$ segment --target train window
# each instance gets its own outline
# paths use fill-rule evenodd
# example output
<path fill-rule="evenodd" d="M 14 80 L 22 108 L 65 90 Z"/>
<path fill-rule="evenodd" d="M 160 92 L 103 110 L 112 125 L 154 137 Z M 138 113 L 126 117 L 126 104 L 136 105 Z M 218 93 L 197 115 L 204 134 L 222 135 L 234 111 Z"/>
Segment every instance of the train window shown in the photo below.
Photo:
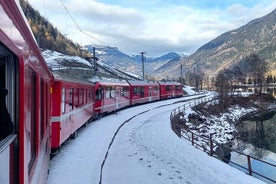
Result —
<path fill-rule="evenodd" d="M 181 90 L 181 86 L 179 85 L 177 85 L 176 88 L 176 90 Z"/>
<path fill-rule="evenodd" d="M 138 86 L 140 87 L 134 87 L 133 90 L 133 94 L 138 95 L 140 95 L 142 98 L 144 95 L 144 87 Z"/>
<path fill-rule="evenodd" d="M 121 90 L 121 95 L 126 97 L 129 96 L 129 91 L 128 87 L 122 87 Z"/>
<path fill-rule="evenodd" d="M 112 91 L 112 87 L 106 87 L 106 91 L 105 96 L 106 99 L 112 98 L 111 91 Z"/>
<path fill-rule="evenodd" d="M 85 89 L 84 92 L 84 103 L 87 104 L 88 100 L 87 93 L 87 89 Z"/>
<path fill-rule="evenodd" d="M 91 91 L 92 90 L 88 89 L 87 96 L 87 101 L 90 102 L 92 101 Z"/>
<path fill-rule="evenodd" d="M 171 86 L 166 86 L 166 91 L 171 91 Z"/>
<path fill-rule="evenodd" d="M 50 126 L 49 125 L 49 116 L 50 118 L 49 113 L 49 100 L 47 99 L 50 99 L 50 95 L 49 91 L 50 91 L 49 85 L 47 82 L 46 84 L 45 87 L 46 85 L 45 93 L 46 99 L 45 100 L 46 110 L 46 114 L 45 112 L 46 116 L 46 127 Z"/>
<path fill-rule="evenodd" d="M 139 87 L 134 87 L 133 90 L 133 94 L 136 95 L 140 93 Z"/>
<path fill-rule="evenodd" d="M 26 141 L 30 144 L 27 146 L 29 150 L 29 160 L 28 167 L 29 171 L 30 171 L 35 160 L 36 156 L 36 150 L 37 140 L 36 127 L 37 129 L 36 122 L 36 111 L 37 107 L 36 106 L 37 102 L 36 95 L 37 97 L 36 88 L 36 73 L 31 69 L 29 69 L 28 75 L 29 81 L 28 100 L 28 111 L 30 119 L 26 122 L 27 124 L 27 131 L 29 132 L 28 141 Z"/>
<path fill-rule="evenodd" d="M 74 89 L 72 88 L 70 88 L 67 96 L 68 97 L 68 101 L 67 99 L 69 105 L 69 109 L 67 110 L 72 110 L 73 108 L 73 99 Z"/>
<path fill-rule="evenodd" d="M 43 79 L 41 79 L 40 84 L 40 90 L 41 94 L 40 95 L 40 138 L 41 142 L 44 134 L 45 128 L 45 102 L 46 101 L 44 101 L 46 97 L 45 98 L 44 83 Z"/>
<path fill-rule="evenodd" d="M 123 87 L 123 96 L 127 97 L 128 95 L 129 97 L 129 88 L 127 87 Z"/>
<path fill-rule="evenodd" d="M 140 93 L 141 97 L 144 97 L 144 87 L 141 87 Z"/>
<path fill-rule="evenodd" d="M 75 102 L 76 103 L 74 103 L 77 108 L 79 105 L 79 89 L 76 89 L 75 92 L 74 98 Z"/>
<path fill-rule="evenodd" d="M 61 101 L 61 108 L 62 114 L 64 114 L 66 109 L 65 97 L 66 93 L 66 89 L 64 88 L 62 88 Z"/>
<path fill-rule="evenodd" d="M 14 132 L 14 128 L 18 124 L 16 124 L 18 116 L 18 107 L 16 103 L 18 99 L 17 90 L 17 80 L 18 82 L 17 70 L 16 66 L 18 66 L 17 61 L 15 57 L 8 49 L 1 45 L 1 42 L 0 45 L 0 86 L 1 90 L 2 88 L 7 90 L 7 94 L 5 97 L 5 105 L 7 109 L 8 113 L 4 115 L 10 117 L 6 118 L 2 116 L 1 115 L 0 122 L 1 129 L 0 132 L 0 139 L 1 141 L 1 137 L 4 138 L 8 135 Z M 3 119 L 10 119 L 9 122 L 7 121 L 4 122 Z M 4 128 L 2 128 L 3 126 L 4 124 Z"/>
<path fill-rule="evenodd" d="M 149 96 L 153 96 L 152 95 L 153 90 L 151 86 L 149 88 Z"/>
<path fill-rule="evenodd" d="M 103 98 L 102 89 L 101 87 L 96 90 L 95 99 L 98 100 L 102 99 Z"/>
<path fill-rule="evenodd" d="M 110 97 L 113 98 L 115 98 L 115 88 L 113 87 L 111 87 Z"/>
<path fill-rule="evenodd" d="M 84 91 L 85 90 L 81 89 L 79 91 L 79 105 L 82 106 L 83 104 L 84 95 Z"/>
<path fill-rule="evenodd" d="M 157 85 L 155 88 L 155 94 L 158 94 L 159 92 L 159 87 Z"/>

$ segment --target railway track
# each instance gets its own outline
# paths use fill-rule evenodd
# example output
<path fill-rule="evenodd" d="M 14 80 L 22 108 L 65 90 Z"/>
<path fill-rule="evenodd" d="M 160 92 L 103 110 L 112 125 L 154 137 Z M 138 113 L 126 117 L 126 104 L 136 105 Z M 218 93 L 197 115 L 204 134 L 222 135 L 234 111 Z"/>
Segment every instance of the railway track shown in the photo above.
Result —
<path fill-rule="evenodd" d="M 169 103 L 161 105 L 158 106 L 150 109 L 148 109 L 134 115 L 128 119 L 123 122 L 117 129 L 114 134 L 110 142 L 106 152 L 105 151 L 105 156 L 101 164 L 100 171 L 100 173 L 99 184 L 102 184 L 103 173 L 105 164 L 109 154 L 109 152 L 114 142 L 114 141 L 122 128 L 133 119 L 141 115 L 153 110 L 167 106 L 174 105 L 178 103 L 183 103 L 188 102 L 201 98 L 207 97 L 209 95 L 207 94 L 199 94 L 195 95 L 186 97 L 189 99 L 185 99 L 174 102 Z"/>

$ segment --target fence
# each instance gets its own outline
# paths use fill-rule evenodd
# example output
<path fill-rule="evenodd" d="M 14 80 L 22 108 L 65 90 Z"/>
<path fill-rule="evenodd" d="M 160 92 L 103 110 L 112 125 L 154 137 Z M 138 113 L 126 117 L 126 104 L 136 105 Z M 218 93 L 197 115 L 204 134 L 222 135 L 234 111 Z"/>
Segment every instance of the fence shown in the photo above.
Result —
<path fill-rule="evenodd" d="M 203 98 L 193 101 L 195 102 L 190 102 L 186 105 L 181 106 L 173 110 L 170 115 L 170 118 L 172 130 L 176 133 L 178 137 L 183 138 L 191 142 L 192 145 L 201 150 L 207 153 L 211 156 L 218 158 L 227 163 L 245 172 L 250 175 L 269 183 L 276 183 L 276 175 L 270 172 L 259 170 L 253 166 L 260 165 L 262 169 L 264 166 L 272 170 L 276 171 L 276 165 L 259 159 L 243 153 L 235 149 L 228 147 L 230 154 L 236 154 L 242 160 L 244 160 L 243 164 L 235 162 L 230 160 L 230 157 L 226 157 L 229 155 L 219 155 L 214 152 L 220 145 L 212 138 L 214 134 L 211 134 L 207 136 L 203 136 L 195 133 L 191 131 L 189 127 L 185 123 L 186 119 L 183 119 L 185 112 L 186 108 L 198 105 L 204 102 L 212 101 L 212 98 Z"/>

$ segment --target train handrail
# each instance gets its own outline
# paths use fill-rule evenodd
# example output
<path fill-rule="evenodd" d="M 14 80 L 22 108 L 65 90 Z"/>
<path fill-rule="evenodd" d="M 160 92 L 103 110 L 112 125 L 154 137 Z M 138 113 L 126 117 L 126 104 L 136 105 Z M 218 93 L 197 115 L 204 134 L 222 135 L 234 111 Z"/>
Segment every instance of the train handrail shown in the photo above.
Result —
<path fill-rule="evenodd" d="M 17 135 L 13 134 L 12 134 L 8 136 L 4 139 L 0 141 L 0 155 L 5 149 L 6 151 L 6 148 L 10 146 L 10 145 L 17 137 Z"/>
<path fill-rule="evenodd" d="M 182 121 L 181 116 L 185 114 L 185 109 L 186 111 L 187 106 L 183 105 L 178 107 L 173 110 L 170 115 L 170 119 L 172 130 L 181 138 L 183 138 L 191 142 L 193 146 L 194 146 L 199 149 L 216 158 L 225 159 L 214 154 L 214 148 L 218 146 L 220 145 L 212 139 L 212 135 L 215 135 L 213 134 L 209 135 L 209 137 L 204 136 L 204 137 L 193 132 L 186 126 L 181 123 Z M 276 168 L 276 165 L 257 158 L 243 153 L 235 149 L 231 149 L 231 151 L 238 153 L 238 154 L 246 156 L 247 160 L 247 167 L 245 167 L 237 163 L 227 160 L 228 162 L 241 168 L 242 168 L 247 171 L 249 175 L 253 176 L 253 174 L 254 174 L 267 180 L 271 182 L 276 183 L 276 180 L 275 180 L 253 170 L 251 164 L 251 160 L 253 159 L 268 165 Z M 190 107 L 198 105 L 204 102 L 211 101 L 214 99 L 207 98 L 203 98 L 203 100 L 195 100 L 195 102 L 191 103 L 191 101 L 188 105 L 188 107 Z M 195 141 L 199 138 L 206 141 L 206 145 L 210 145 L 207 147 L 205 147 Z M 180 132 L 175 129 L 176 128 L 180 129 Z"/>

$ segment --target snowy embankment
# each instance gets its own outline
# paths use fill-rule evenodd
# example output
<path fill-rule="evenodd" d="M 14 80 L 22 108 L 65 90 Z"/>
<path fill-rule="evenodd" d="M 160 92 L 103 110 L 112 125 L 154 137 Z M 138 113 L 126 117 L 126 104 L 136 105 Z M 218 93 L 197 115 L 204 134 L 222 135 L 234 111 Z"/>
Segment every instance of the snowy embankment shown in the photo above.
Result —
<path fill-rule="evenodd" d="M 220 161 L 193 147 L 190 143 L 180 139 L 171 131 L 169 116 L 173 109 L 188 102 L 173 104 L 173 102 L 193 97 L 184 97 L 176 99 L 158 102 L 130 108 L 115 113 L 96 121 L 92 122 L 85 128 L 80 130 L 79 135 L 76 140 L 70 140 L 63 146 L 59 154 L 51 160 L 50 172 L 47 183 L 50 184 L 59 184 L 63 183 L 70 184 L 98 184 L 102 178 L 101 183 L 104 184 L 168 184 L 173 183 L 177 184 L 190 183 L 202 184 L 209 183 L 246 183 L 250 184 L 262 182 Z M 126 123 L 120 130 L 114 140 L 113 144 L 108 148 L 113 136 L 120 125 L 135 115 L 135 117 Z M 101 166 L 108 149 L 108 154 L 102 169 L 102 177 L 100 177 Z M 192 111 L 188 107 L 187 112 Z M 166 104 L 171 104 L 167 106 L 161 106 Z M 157 108 L 159 106 L 163 107 Z"/>

